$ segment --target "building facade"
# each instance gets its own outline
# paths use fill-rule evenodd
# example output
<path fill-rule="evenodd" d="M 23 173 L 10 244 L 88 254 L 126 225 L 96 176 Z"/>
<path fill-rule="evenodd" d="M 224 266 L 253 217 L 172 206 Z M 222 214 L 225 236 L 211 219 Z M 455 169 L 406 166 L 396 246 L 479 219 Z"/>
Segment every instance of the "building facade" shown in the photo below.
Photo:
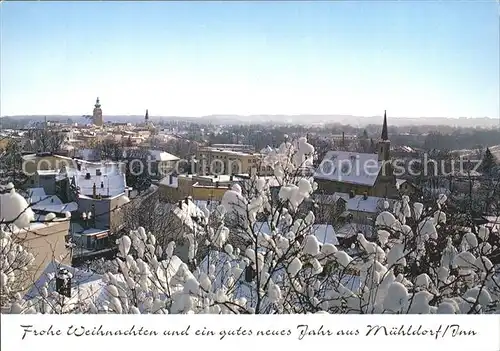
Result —
<path fill-rule="evenodd" d="M 381 137 L 377 144 L 377 153 L 357 153 L 345 151 L 331 151 L 327 153 L 324 159 L 316 171 L 314 176 L 315 180 L 318 184 L 318 193 L 323 194 L 345 193 L 357 195 L 366 195 L 394 199 L 400 196 L 396 186 L 396 178 L 393 173 L 393 169 L 391 164 L 390 147 L 390 141 L 388 135 L 387 116 L 384 114 L 383 128 Z"/>
<path fill-rule="evenodd" d="M 250 153 L 239 151 L 235 151 L 221 148 L 205 147 L 198 150 L 196 154 L 197 166 L 197 173 L 202 175 L 209 174 L 229 175 L 234 174 L 251 174 L 253 171 L 260 175 L 269 175 L 273 174 L 272 167 L 262 165 L 263 155 L 259 153 Z"/>

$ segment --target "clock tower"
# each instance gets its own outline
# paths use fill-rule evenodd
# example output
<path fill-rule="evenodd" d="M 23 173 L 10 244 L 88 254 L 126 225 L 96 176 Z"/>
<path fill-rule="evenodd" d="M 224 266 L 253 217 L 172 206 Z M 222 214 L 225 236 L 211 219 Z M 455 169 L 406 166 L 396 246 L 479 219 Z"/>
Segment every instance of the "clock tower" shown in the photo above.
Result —
<path fill-rule="evenodd" d="M 101 107 L 100 102 L 98 97 L 97 97 L 95 106 L 93 112 L 93 124 L 97 126 L 103 126 L 103 119 Z"/>

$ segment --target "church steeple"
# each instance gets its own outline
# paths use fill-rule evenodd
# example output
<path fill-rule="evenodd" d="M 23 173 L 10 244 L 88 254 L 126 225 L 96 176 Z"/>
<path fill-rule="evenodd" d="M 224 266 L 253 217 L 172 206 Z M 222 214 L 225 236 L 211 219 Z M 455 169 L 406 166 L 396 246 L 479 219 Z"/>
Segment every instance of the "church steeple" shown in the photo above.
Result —
<path fill-rule="evenodd" d="M 145 117 L 145 121 L 147 122 L 149 118 L 148 109 L 146 109 Z"/>
<path fill-rule="evenodd" d="M 101 107 L 99 97 L 97 97 L 96 101 L 95 108 L 100 108 Z"/>
<path fill-rule="evenodd" d="M 384 118 L 382 132 L 381 136 L 381 140 L 386 141 L 388 141 L 389 140 L 388 133 L 387 118 L 386 111 L 384 111 Z"/>
<path fill-rule="evenodd" d="M 386 111 L 384 111 L 384 118 L 382 132 L 381 137 L 378 143 L 377 148 L 378 157 L 379 161 L 389 161 L 390 159 L 390 141 L 388 135 L 388 128 Z"/>

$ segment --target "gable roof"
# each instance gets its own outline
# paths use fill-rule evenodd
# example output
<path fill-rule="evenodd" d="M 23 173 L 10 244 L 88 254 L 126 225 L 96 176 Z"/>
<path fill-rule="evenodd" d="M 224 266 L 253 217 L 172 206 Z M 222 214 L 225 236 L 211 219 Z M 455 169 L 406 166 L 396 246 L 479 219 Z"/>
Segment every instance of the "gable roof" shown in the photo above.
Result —
<path fill-rule="evenodd" d="M 315 172 L 314 177 L 320 179 L 360 185 L 373 186 L 382 168 L 383 162 L 378 160 L 378 155 L 369 153 L 355 153 L 344 151 L 329 151 Z"/>
<path fill-rule="evenodd" d="M 49 212 L 57 213 L 72 212 L 76 211 L 78 208 L 78 204 L 74 202 L 68 203 L 64 203 L 55 195 L 46 195 L 44 188 L 31 188 L 27 189 L 28 197 L 29 195 L 28 201 L 31 205 L 31 209 L 34 211 Z"/>
<path fill-rule="evenodd" d="M 383 198 L 371 196 L 367 196 L 366 198 L 362 195 L 357 195 L 347 200 L 347 211 L 354 211 L 372 213 L 376 213 L 382 211 L 384 208 L 384 201 L 390 201 Z"/>
<path fill-rule="evenodd" d="M 180 158 L 176 156 L 166 152 L 159 150 L 149 150 L 149 152 L 153 160 L 158 161 L 178 161 L 179 159 Z"/>
<path fill-rule="evenodd" d="M 311 229 L 311 231 L 316 237 L 321 244 L 328 244 L 339 245 L 339 242 L 337 238 L 336 233 L 333 226 L 328 224 L 314 224 Z"/>
<path fill-rule="evenodd" d="M 337 192 L 333 194 L 324 194 L 314 193 L 312 197 L 317 203 L 322 204 L 334 204 L 340 199 L 344 200 L 346 203 L 349 199 L 349 194 L 340 192 Z"/>

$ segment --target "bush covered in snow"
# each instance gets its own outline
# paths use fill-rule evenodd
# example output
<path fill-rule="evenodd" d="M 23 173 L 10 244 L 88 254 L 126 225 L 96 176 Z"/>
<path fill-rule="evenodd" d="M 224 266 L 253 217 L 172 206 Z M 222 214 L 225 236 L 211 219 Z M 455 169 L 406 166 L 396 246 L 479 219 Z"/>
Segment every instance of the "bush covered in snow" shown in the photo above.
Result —
<path fill-rule="evenodd" d="M 27 251 L 19 241 L 15 240 L 12 233 L 12 229 L 27 227 L 34 218 L 33 212 L 24 198 L 18 194 L 11 183 L 6 186 L 0 188 L 0 298 L 2 307 L 27 287 L 32 282 L 28 278 L 28 270 L 34 260 L 33 254 Z"/>
<path fill-rule="evenodd" d="M 243 192 L 238 184 L 227 190 L 220 206 L 214 210 L 202 209 L 206 217 L 215 216 L 217 221 L 199 221 L 199 230 L 203 235 L 186 234 L 190 247 L 189 262 L 182 262 L 174 254 L 175 244 L 160 245 L 154 236 L 141 227 L 118 239 L 119 256 L 106 266 L 96 293 L 80 294 L 63 299 L 55 292 L 48 292 L 48 286 L 44 286 L 41 295 L 34 299 L 25 299 L 20 296 L 13 302 L 11 311 L 15 313 L 43 312 L 48 313 L 259 313 L 420 313 L 500 313 L 500 271 L 490 260 L 496 241 L 491 238 L 499 235 L 484 227 L 463 228 L 455 225 L 446 211 L 447 196 L 442 195 L 431 209 L 404 197 L 390 209 L 388 203 L 376 219 L 376 238 L 367 238 L 359 233 L 352 248 L 342 249 L 330 243 L 322 244 L 310 229 L 316 221 L 314 212 L 303 212 L 301 207 L 317 186 L 305 170 L 311 163 L 314 150 L 304 137 L 295 142 L 282 144 L 278 150 L 268 150 L 265 161 L 274 168 L 277 181 L 281 185 L 277 199 L 273 200 L 268 183 L 256 178 L 254 190 Z M 200 263 L 195 259 L 199 244 L 196 240 L 202 240 L 207 253 Z M 242 242 L 231 240 L 236 235 L 244 237 Z M 255 225 L 264 219 L 267 229 Z M 241 230 L 234 231 L 235 218 Z M 59 308 L 53 307 L 57 300 Z"/>

